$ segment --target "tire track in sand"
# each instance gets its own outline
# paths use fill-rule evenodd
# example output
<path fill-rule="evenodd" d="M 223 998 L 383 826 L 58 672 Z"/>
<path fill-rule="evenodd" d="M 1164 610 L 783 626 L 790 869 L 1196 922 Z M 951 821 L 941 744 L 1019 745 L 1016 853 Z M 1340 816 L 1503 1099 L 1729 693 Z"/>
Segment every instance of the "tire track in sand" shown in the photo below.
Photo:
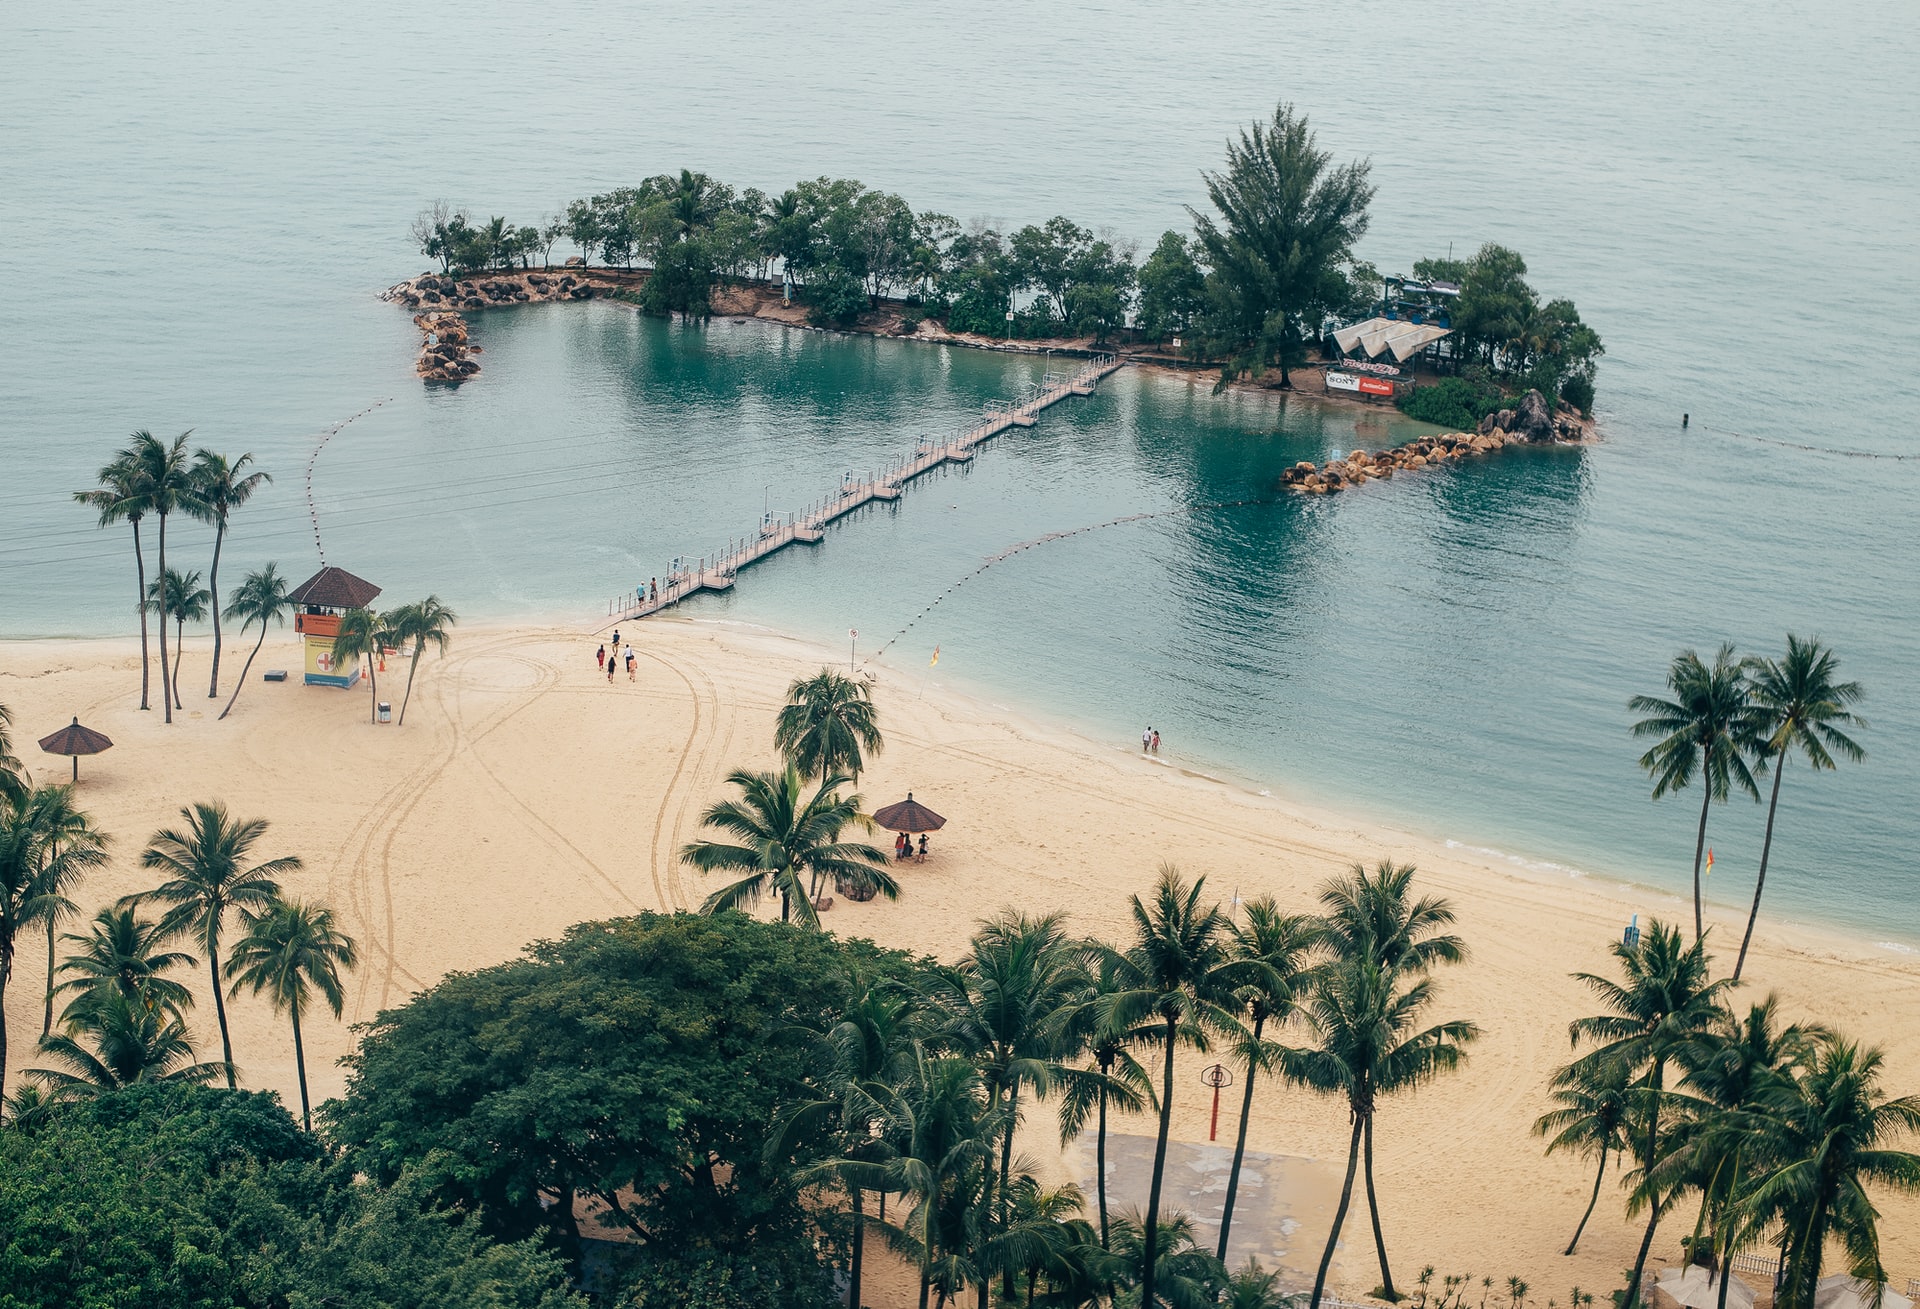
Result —
<path fill-rule="evenodd" d="M 656 811 L 650 850 L 650 875 L 658 901 L 666 912 L 690 909 L 674 838 L 696 791 L 698 778 L 705 771 L 708 748 L 719 726 L 719 698 L 711 678 L 696 665 L 691 665 L 702 686 L 678 663 L 654 651 L 635 651 L 677 677 L 686 688 L 694 719 Z M 668 827 L 667 814 L 679 799 L 674 826 Z M 729 724 L 728 745 L 732 741 Z"/>

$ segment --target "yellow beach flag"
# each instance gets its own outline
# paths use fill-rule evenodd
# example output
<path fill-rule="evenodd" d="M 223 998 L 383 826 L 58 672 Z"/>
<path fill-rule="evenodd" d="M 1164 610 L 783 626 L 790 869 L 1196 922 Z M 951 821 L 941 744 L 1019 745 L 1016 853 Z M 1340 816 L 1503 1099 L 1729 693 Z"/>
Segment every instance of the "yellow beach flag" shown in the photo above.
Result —
<path fill-rule="evenodd" d="M 1708 848 L 1704 863 L 1704 873 L 1710 876 L 1714 862 L 1714 855 L 1712 849 Z"/>
<path fill-rule="evenodd" d="M 937 666 L 939 659 L 940 651 L 940 647 L 937 645 L 930 660 L 930 666 Z"/>

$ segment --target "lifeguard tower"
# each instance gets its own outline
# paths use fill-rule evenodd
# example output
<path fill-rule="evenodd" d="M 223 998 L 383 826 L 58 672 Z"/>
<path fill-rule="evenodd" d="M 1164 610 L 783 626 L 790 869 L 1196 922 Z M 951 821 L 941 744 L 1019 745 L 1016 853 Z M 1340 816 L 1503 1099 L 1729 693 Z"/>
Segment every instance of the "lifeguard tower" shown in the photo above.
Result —
<path fill-rule="evenodd" d="M 340 668 L 333 657 L 334 642 L 338 634 L 341 616 L 348 610 L 369 607 L 382 589 L 340 568 L 328 566 L 289 593 L 288 599 L 295 607 L 295 630 L 304 638 L 304 683 L 350 689 L 360 678 L 360 666 L 357 659 L 350 670 Z"/>

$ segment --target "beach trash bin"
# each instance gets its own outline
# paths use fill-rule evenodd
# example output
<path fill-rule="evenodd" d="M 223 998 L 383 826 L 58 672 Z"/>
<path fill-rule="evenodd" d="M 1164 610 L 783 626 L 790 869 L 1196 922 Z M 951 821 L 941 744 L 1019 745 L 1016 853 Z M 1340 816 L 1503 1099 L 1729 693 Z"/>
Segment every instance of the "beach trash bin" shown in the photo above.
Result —
<path fill-rule="evenodd" d="M 377 713 L 378 721 L 382 723 L 388 723 L 392 721 L 392 707 L 390 702 L 377 702 Z"/>

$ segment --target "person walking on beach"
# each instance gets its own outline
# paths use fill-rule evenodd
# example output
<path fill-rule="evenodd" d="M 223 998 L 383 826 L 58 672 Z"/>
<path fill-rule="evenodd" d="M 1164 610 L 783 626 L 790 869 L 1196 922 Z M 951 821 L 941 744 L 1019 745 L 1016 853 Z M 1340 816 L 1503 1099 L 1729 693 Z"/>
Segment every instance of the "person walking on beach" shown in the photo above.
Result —
<path fill-rule="evenodd" d="M 605 663 L 605 669 L 607 680 L 610 685 L 613 681 L 619 662 L 618 647 L 610 653 Z"/>
<path fill-rule="evenodd" d="M 612 644 L 615 651 L 619 650 L 621 646 L 621 640 L 619 631 L 615 629 L 612 635 Z"/>
<path fill-rule="evenodd" d="M 596 653 L 596 666 L 604 671 L 607 659 L 607 648 L 603 642 L 599 647 Z"/>
<path fill-rule="evenodd" d="M 657 578 L 650 579 L 649 588 L 650 601 L 657 604 L 658 600 L 658 592 Z"/>
<path fill-rule="evenodd" d="M 1151 752 L 1157 757 L 1160 747 L 1160 735 L 1156 729 L 1151 734 Z"/>
<path fill-rule="evenodd" d="M 1153 737 L 1153 730 L 1150 725 L 1143 730 L 1142 737 L 1142 746 L 1143 754 L 1148 753 L 1152 747 Z"/>
<path fill-rule="evenodd" d="M 636 658 L 630 644 L 625 648 L 624 660 L 630 683 L 636 682 Z"/>
<path fill-rule="evenodd" d="M 927 855 L 928 847 L 928 838 L 924 833 L 919 836 L 917 862 L 924 863 Z"/>

